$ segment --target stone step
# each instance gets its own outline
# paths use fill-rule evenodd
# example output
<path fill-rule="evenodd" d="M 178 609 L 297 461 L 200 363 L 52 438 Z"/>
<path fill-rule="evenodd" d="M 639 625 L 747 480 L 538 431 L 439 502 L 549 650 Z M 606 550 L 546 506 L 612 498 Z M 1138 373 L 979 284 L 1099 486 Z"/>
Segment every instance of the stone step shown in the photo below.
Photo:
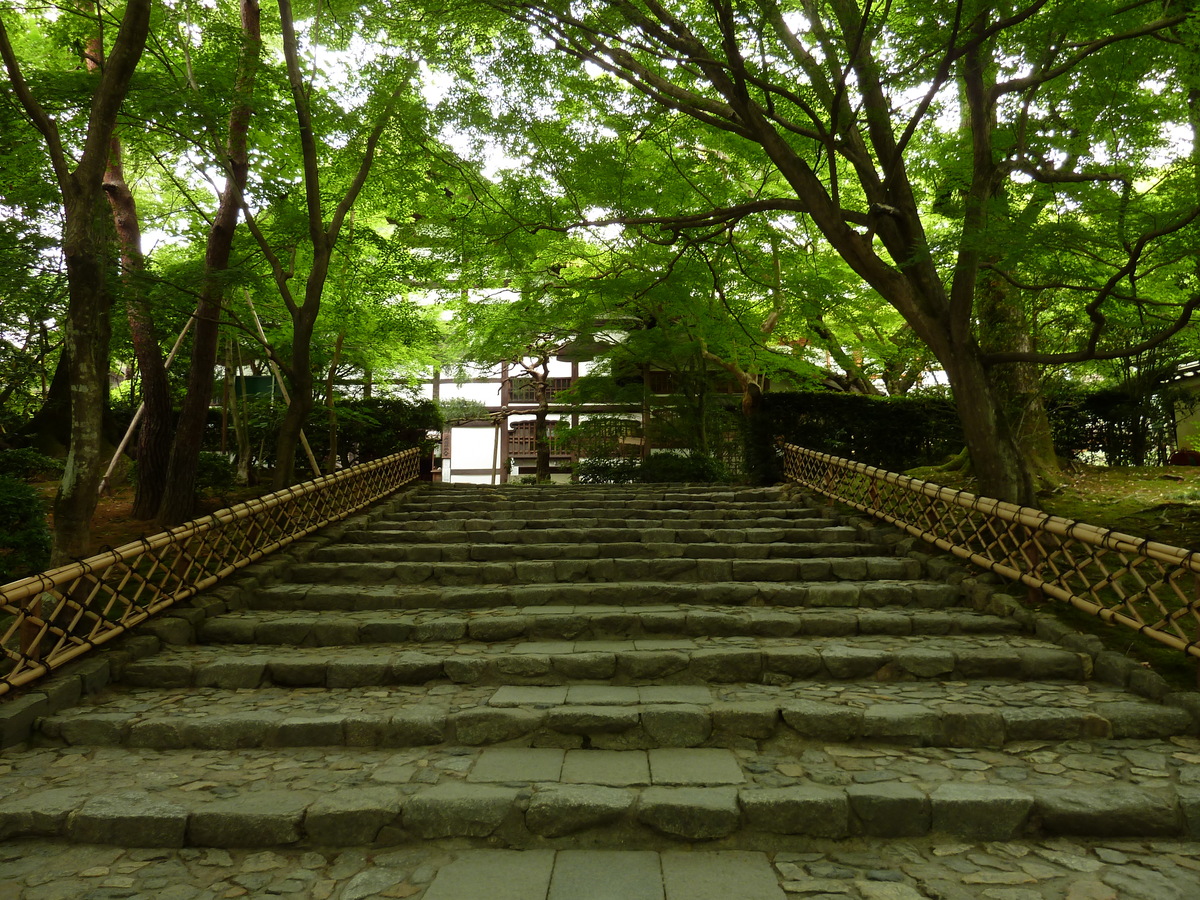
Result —
<path fill-rule="evenodd" d="M 922 574 L 922 565 L 915 559 L 883 556 L 817 557 L 802 559 L 737 559 L 651 558 L 547 559 L 476 562 L 309 562 L 292 566 L 290 579 L 306 584 L 371 584 L 463 586 L 470 585 L 543 584 L 592 584 L 600 582 L 697 582 L 702 584 L 752 582 L 796 582 L 918 579 Z"/>
<path fill-rule="evenodd" d="M 783 541 L 810 543 L 853 542 L 858 532 L 853 527 L 832 525 L 813 528 L 724 528 L 712 529 L 690 528 L 578 528 L 512 527 L 513 523 L 476 522 L 491 527 L 466 529 L 467 520 L 449 521 L 413 521 L 402 527 L 387 527 L 383 522 L 373 530 L 354 529 L 346 532 L 345 541 L 353 544 L 468 543 L 516 545 L 543 543 L 576 543 L 609 544 L 650 542 L 670 544 L 766 544 Z"/>
<path fill-rule="evenodd" d="M 19 785 L 0 800 L 0 842 L 36 836 L 147 847 L 377 847 L 448 838 L 486 840 L 491 847 L 576 846 L 667 848 L 686 842 L 721 840 L 721 848 L 755 847 L 774 836 L 817 838 L 880 837 L 1002 841 L 1055 835 L 1193 839 L 1200 837 L 1200 790 L 1193 775 L 1199 744 L 1189 738 L 1181 742 L 1101 741 L 1027 745 L 999 751 L 816 747 L 805 760 L 766 754 L 749 763 L 737 752 L 722 749 L 625 751 L 502 748 L 431 750 L 315 750 L 125 751 L 119 759 L 103 751 L 85 756 L 68 748 L 26 750 L 6 759 Z"/>
<path fill-rule="evenodd" d="M 440 514 L 445 513 L 469 517 L 473 514 L 526 517 L 583 511 L 597 515 L 611 513 L 648 518 L 659 516 L 686 517 L 702 512 L 724 515 L 795 517 L 811 517 L 819 514 L 815 508 L 787 501 L 736 502 L 704 499 L 672 500 L 644 499 L 614 499 L 564 495 L 556 499 L 475 501 L 430 499 L 412 500 L 389 512 L 388 518 L 400 515 Z"/>
<path fill-rule="evenodd" d="M 940 609 L 957 606 L 963 596 L 959 586 L 933 581 L 862 581 L 792 583 L 784 582 L 622 582 L 519 584 L 497 586 L 344 585 L 287 583 L 259 589 L 246 601 L 249 608 L 263 610 L 493 609 L 500 607 L 517 607 L 620 604 L 633 609 L 646 605 L 679 604 L 725 604 L 739 606 L 878 608 L 895 606 Z"/>
<path fill-rule="evenodd" d="M 617 516 L 597 517 L 583 512 L 568 516 L 522 518 L 484 517 L 416 516 L 405 519 L 382 519 L 371 527 L 378 532 L 425 530 L 465 530 L 470 531 L 495 530 L 558 531 L 608 529 L 613 528 L 632 529 L 639 532 L 666 530 L 698 532 L 707 531 L 742 531 L 756 529 L 783 529 L 799 531 L 834 527 L 839 524 L 838 520 L 820 516 L 797 518 L 764 517 L 760 516 L 690 519 L 682 519 Z"/>
<path fill-rule="evenodd" d="M 285 644 L 296 646 L 371 644 L 387 642 L 425 643 L 464 638 L 488 642 L 529 638 L 573 640 L 677 636 L 763 636 L 784 637 L 876 635 L 1017 634 L 1022 628 L 1015 619 L 958 608 L 941 611 L 895 608 L 871 610 L 735 608 L 699 605 L 684 609 L 672 605 L 629 607 L 600 605 L 485 609 L 459 612 L 439 610 L 345 612 L 341 614 L 265 610 L 233 612 L 204 620 L 198 638 L 208 643 Z"/>
<path fill-rule="evenodd" d="M 759 560 L 866 557 L 878 556 L 880 547 L 869 543 L 786 543 L 782 542 L 728 545 L 717 543 L 691 545 L 673 542 L 568 543 L 556 542 L 511 545 L 498 542 L 476 543 L 374 544 L 356 544 L 349 541 L 320 549 L 310 556 L 311 561 L 322 563 L 407 562 L 415 563 L 444 562 L 502 562 L 560 560 L 636 559 Z"/>
<path fill-rule="evenodd" d="M 250 706 L 245 691 L 204 688 L 110 690 L 80 705 L 38 720 L 38 739 L 79 747 L 124 746 L 165 750 L 340 746 L 377 747 L 509 744 L 566 748 L 613 749 L 712 746 L 767 748 L 778 745 L 798 752 L 830 742 L 863 742 L 912 746 L 1000 748 L 1013 741 L 1070 741 L 1096 739 L 1161 739 L 1196 731 L 1196 724 L 1184 709 L 1147 701 L 1098 683 L 979 681 L 971 683 L 890 682 L 812 682 L 783 686 L 759 684 L 704 685 L 684 684 L 520 686 L 438 685 L 432 687 L 401 685 L 361 689 L 258 688 Z M 430 672 L 443 661 L 426 656 Z"/>
<path fill-rule="evenodd" d="M 461 510 L 421 511 L 405 506 L 384 514 L 380 521 L 380 527 L 397 526 L 416 521 L 508 523 L 528 528 L 557 528 L 632 527 L 642 529 L 660 527 L 714 528 L 745 527 L 819 527 L 834 524 L 835 520 L 809 509 L 788 509 L 775 511 L 723 509 L 688 511 L 660 511 L 654 512 L 618 509 L 594 509 L 576 504 L 559 508 L 527 511 L 497 509 L 485 513 Z"/>
<path fill-rule="evenodd" d="M 446 634 L 447 642 L 409 651 L 393 643 L 347 646 L 278 648 L 271 646 L 175 647 L 125 668 L 122 682 L 139 687 L 248 689 L 267 685 L 354 688 L 448 680 L 462 684 L 514 684 L 561 685 L 584 681 L 620 684 L 651 678 L 669 678 L 676 683 L 723 684 L 746 682 L 781 684 L 805 680 L 861 680 L 894 681 L 996 678 L 1039 680 L 1085 680 L 1091 676 L 1092 658 L 1036 639 L 1010 636 L 860 636 L 849 642 L 845 637 L 810 637 L 801 644 L 790 638 L 754 637 L 649 637 L 632 640 L 589 640 L 472 642 L 463 635 Z"/>

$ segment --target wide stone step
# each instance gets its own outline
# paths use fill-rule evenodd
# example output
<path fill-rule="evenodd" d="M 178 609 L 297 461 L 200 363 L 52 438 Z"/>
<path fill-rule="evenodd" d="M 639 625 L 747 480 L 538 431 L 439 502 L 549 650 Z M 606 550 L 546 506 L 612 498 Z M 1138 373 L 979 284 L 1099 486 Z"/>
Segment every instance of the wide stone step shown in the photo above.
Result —
<path fill-rule="evenodd" d="M 693 545 L 674 542 L 643 541 L 612 543 L 578 542 L 544 542 L 512 545 L 500 542 L 474 543 L 433 543 L 417 546 L 410 544 L 356 544 L 348 542 L 319 549 L 310 558 L 313 562 L 360 563 L 407 562 L 513 562 L 521 560 L 696 559 L 760 560 L 826 558 L 871 557 L 879 553 L 879 546 L 865 542 L 811 543 L 748 543 L 731 545 L 711 543 Z"/>
<path fill-rule="evenodd" d="M 38 722 L 39 739 L 75 746 L 130 746 L 165 750 L 336 746 L 379 747 L 510 744 L 567 748 L 612 749 L 713 746 L 786 747 L 799 754 L 828 742 L 860 741 L 908 746 L 1000 748 L 1011 742 L 1110 739 L 1163 739 L 1196 731 L 1186 710 L 1131 697 L 1125 692 L 1094 683 L 980 681 L 969 684 L 813 682 L 784 686 L 759 684 L 697 685 L 693 684 L 517 686 L 441 685 L 430 688 L 404 685 L 353 690 L 259 688 L 250 707 L 244 691 L 210 688 L 113 690 Z M 426 657 L 431 668 L 442 660 Z"/>
<path fill-rule="evenodd" d="M 621 582 L 520 584 L 497 586 L 346 585 L 289 583 L 259 589 L 247 601 L 248 608 L 285 610 L 488 609 L 507 606 L 622 605 L 635 609 L 644 605 L 682 604 L 838 608 L 918 607 L 937 610 L 957 605 L 961 599 L 961 587 L 932 581 L 863 581 L 835 582 L 729 582 L 708 584 L 697 582 Z"/>
<path fill-rule="evenodd" d="M 631 494 L 625 496 L 578 491 L 553 494 L 534 493 L 527 495 L 515 492 L 505 496 L 477 497 L 470 499 L 428 494 L 415 495 L 407 499 L 405 506 L 414 509 L 486 510 L 495 509 L 507 509 L 534 512 L 547 508 L 569 508 L 583 504 L 594 508 L 621 508 L 635 510 L 742 509 L 773 509 L 782 510 L 798 508 L 801 504 L 779 496 L 755 496 L 736 499 L 730 495 L 708 494 L 650 496 Z"/>
<path fill-rule="evenodd" d="M 124 670 L 123 682 L 138 687 L 182 688 L 194 686 L 244 690 L 266 685 L 358 688 L 448 680 L 463 684 L 510 684 L 563 685 L 585 680 L 617 685 L 648 679 L 669 679 L 676 683 L 719 684 L 751 682 L 782 684 L 802 680 L 859 680 L 895 681 L 994 678 L 1038 680 L 1084 680 L 1091 676 L 1091 658 L 1032 638 L 972 636 L 861 636 L 850 642 L 841 637 L 810 637 L 800 646 L 791 638 L 747 637 L 649 637 L 632 640 L 588 640 L 471 642 L 462 635 L 447 635 L 450 642 L 407 651 L 389 643 L 347 647 L 273 647 L 269 646 L 179 647 L 133 663 Z"/>
<path fill-rule="evenodd" d="M 732 635 L 785 637 L 874 635 L 1017 634 L 1021 627 L 1015 619 L 956 608 L 940 611 L 901 608 L 872 610 L 733 608 L 721 606 L 696 606 L 685 609 L 672 605 L 632 607 L 598 605 L 491 609 L 462 611 L 431 610 L 347 612 L 335 615 L 326 612 L 240 611 L 208 619 L 200 626 L 199 639 L 208 643 L 273 644 L 308 646 L 371 644 L 388 642 L 425 643 L 465 638 L 488 642 L 530 638 L 580 640 L 639 637 Z"/>
<path fill-rule="evenodd" d="M 415 510 L 405 504 L 385 514 L 379 523 L 397 525 L 415 521 L 523 523 L 523 527 L 583 527 L 612 526 L 616 523 L 623 527 L 692 527 L 696 528 L 749 526 L 768 527 L 815 527 L 831 524 L 831 520 L 812 509 L 792 508 L 777 510 L 732 509 L 721 507 L 710 510 L 680 511 L 665 510 L 657 511 L 592 508 L 585 505 L 573 504 L 566 506 L 527 512 L 516 510 L 496 509 L 485 513 L 461 510 L 429 511 Z"/>
<path fill-rule="evenodd" d="M 623 527 L 579 528 L 513 527 L 512 523 L 476 522 L 490 527 L 468 529 L 466 520 L 448 522 L 430 521 L 409 523 L 402 527 L 387 527 L 386 522 L 371 530 L 354 529 L 346 532 L 345 541 L 353 544 L 467 543 L 489 543 L 509 545 L 545 543 L 571 543 L 611 544 L 648 542 L 673 544 L 766 544 L 779 541 L 814 543 L 853 542 L 856 538 L 857 530 L 848 526 L 830 525 L 812 528 L 641 528 Z"/>
<path fill-rule="evenodd" d="M 708 500 L 729 503 L 752 503 L 791 500 L 787 487 L 738 487 L 711 485 L 570 485 L 554 484 L 534 486 L 520 485 L 490 486 L 489 485 L 426 484 L 401 496 L 407 501 L 449 500 L 457 502 L 555 500 L 585 501 L 590 498 L 641 501 L 673 501 Z"/>
<path fill-rule="evenodd" d="M 129 751 L 118 760 L 109 754 L 37 749 L 5 759 L 18 776 L 17 787 L 0 800 L 0 840 L 56 836 L 79 842 L 151 847 L 379 846 L 449 838 L 486 839 L 491 847 L 566 846 L 638 846 L 655 850 L 686 842 L 721 840 L 721 847 L 760 846 L 765 836 L 922 838 L 927 835 L 984 842 L 1054 835 L 1194 839 L 1200 834 L 1200 791 L 1193 776 L 1196 742 L 1092 741 L 984 751 L 828 746 L 801 763 L 784 755 L 763 755 L 748 766 L 742 755 L 722 749 L 625 751 L 505 748 L 385 751 L 330 748 L 324 753 L 297 750 Z M 1006 775 L 986 784 L 986 772 Z"/>
<path fill-rule="evenodd" d="M 704 584 L 747 582 L 793 582 L 919 579 L 923 568 L 916 559 L 879 556 L 855 557 L 817 557 L 805 559 L 639 559 L 619 558 L 468 562 L 314 562 L 295 565 L 289 574 L 292 580 L 308 584 L 356 584 L 438 585 L 451 586 L 522 584 L 592 584 L 600 582 L 696 582 Z"/>

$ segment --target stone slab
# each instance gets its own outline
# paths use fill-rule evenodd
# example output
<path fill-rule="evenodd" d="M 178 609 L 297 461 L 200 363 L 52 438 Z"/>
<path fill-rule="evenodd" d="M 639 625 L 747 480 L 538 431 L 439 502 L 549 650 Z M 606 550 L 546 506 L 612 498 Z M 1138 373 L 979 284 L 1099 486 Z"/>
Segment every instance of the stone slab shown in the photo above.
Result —
<path fill-rule="evenodd" d="M 646 785 L 650 783 L 650 770 L 646 751 L 592 750 L 567 750 L 561 773 L 562 783 L 596 784 L 610 786 Z"/>
<path fill-rule="evenodd" d="M 605 706 L 609 705 L 626 706 L 636 705 L 640 702 L 639 689 L 635 687 L 600 685 L 575 685 L 567 688 L 567 702 L 573 705 L 594 706 Z"/>
<path fill-rule="evenodd" d="M 559 782 L 564 760 L 564 751 L 560 749 L 540 748 L 491 748 L 483 750 L 466 780 L 473 782 Z"/>
<path fill-rule="evenodd" d="M 442 867 L 424 895 L 422 900 L 541 900 L 547 896 L 554 864 L 555 853 L 551 850 L 512 851 L 508 850 L 461 851 L 454 861 Z"/>
<path fill-rule="evenodd" d="M 648 756 L 652 784 L 658 785 L 695 785 L 740 784 L 745 782 L 745 776 L 735 755 L 731 750 L 710 748 L 698 749 L 661 748 L 648 750 Z"/>
<path fill-rule="evenodd" d="M 73 840 L 85 843 L 116 843 L 133 847 L 168 847 L 177 848 L 183 846 L 188 823 L 187 809 L 144 791 L 128 791 L 117 794 L 96 796 L 90 799 L 69 818 L 66 835 Z"/>
<path fill-rule="evenodd" d="M 687 704 L 706 705 L 712 702 L 712 693 L 710 688 L 704 685 L 649 685 L 636 688 L 641 704 Z"/>
<path fill-rule="evenodd" d="M 488 705 L 494 707 L 513 707 L 528 706 L 545 708 L 561 705 L 566 702 L 568 690 L 565 686 L 535 686 L 507 685 L 499 688 L 489 700 Z"/>
<path fill-rule="evenodd" d="M 715 852 L 663 852 L 661 856 L 665 900 L 781 900 L 785 900 L 785 894 L 766 855 L 762 853 L 743 851 L 719 851 Z"/>
<path fill-rule="evenodd" d="M 551 881 L 548 900 L 655 900 L 664 900 L 664 891 L 659 854 L 651 851 L 579 850 L 562 850 L 557 855 Z"/>

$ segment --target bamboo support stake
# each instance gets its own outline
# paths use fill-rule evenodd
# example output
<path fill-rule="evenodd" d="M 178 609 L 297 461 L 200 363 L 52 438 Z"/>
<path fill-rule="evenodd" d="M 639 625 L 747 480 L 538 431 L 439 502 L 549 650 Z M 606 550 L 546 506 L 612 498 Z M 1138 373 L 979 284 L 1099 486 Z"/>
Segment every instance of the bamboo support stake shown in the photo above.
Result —
<path fill-rule="evenodd" d="M 110 479 L 121 456 L 124 452 L 144 413 L 145 407 L 144 401 L 138 407 L 101 480 L 98 489 L 98 495 L 104 495 Z M 194 315 L 185 324 L 167 357 L 164 366 L 169 370 L 193 321 Z"/>

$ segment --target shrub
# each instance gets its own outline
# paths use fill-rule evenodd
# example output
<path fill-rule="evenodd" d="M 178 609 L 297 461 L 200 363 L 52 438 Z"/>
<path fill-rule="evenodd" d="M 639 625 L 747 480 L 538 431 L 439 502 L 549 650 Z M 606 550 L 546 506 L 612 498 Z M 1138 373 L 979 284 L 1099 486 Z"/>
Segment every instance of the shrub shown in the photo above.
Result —
<path fill-rule="evenodd" d="M 24 482 L 6 475 L 0 475 L 0 583 L 6 583 L 44 570 L 49 563 L 51 539 L 42 502 L 36 490 Z"/>
<path fill-rule="evenodd" d="M 196 480 L 196 488 L 201 489 L 225 490 L 233 486 L 236 480 L 236 470 L 234 464 L 227 455 L 218 452 L 202 451 L 199 456 Z"/>
<path fill-rule="evenodd" d="M 27 448 L 0 450 L 0 474 L 28 480 L 49 477 L 56 477 L 62 474 L 64 467 L 63 462 Z"/>
<path fill-rule="evenodd" d="M 645 483 L 671 482 L 717 483 L 728 479 L 728 474 L 722 464 L 712 457 L 705 454 L 695 453 L 680 454 L 672 453 L 654 453 L 642 464 L 639 474 L 639 480 Z"/>
<path fill-rule="evenodd" d="M 574 471 L 579 482 L 585 484 L 627 484 L 637 482 L 640 469 L 640 460 L 634 459 L 595 457 L 579 461 L 575 466 Z"/>
<path fill-rule="evenodd" d="M 678 482 L 711 483 L 728 480 L 728 473 L 722 464 L 710 456 L 698 453 L 682 454 L 665 452 L 654 453 L 644 462 L 637 459 L 609 458 L 593 458 L 583 460 L 576 464 L 575 471 L 579 482 L 587 484 L 616 484 Z"/>

